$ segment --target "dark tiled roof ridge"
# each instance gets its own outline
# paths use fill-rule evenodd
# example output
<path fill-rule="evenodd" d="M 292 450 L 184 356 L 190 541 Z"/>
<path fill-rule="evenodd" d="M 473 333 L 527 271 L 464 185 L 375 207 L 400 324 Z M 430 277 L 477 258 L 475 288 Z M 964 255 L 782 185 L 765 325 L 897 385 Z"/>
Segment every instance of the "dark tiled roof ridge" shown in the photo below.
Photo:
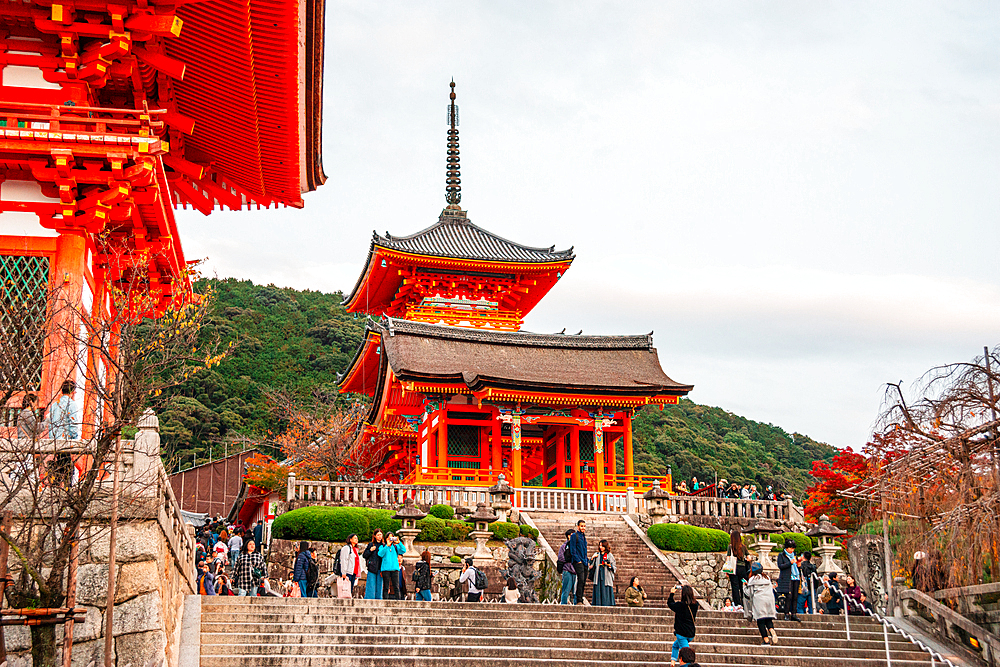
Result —
<path fill-rule="evenodd" d="M 511 241 L 476 225 L 465 216 L 446 215 L 442 214 L 437 222 L 413 234 L 405 236 L 381 235 L 373 230 L 373 245 L 422 255 L 448 257 L 484 261 L 498 261 L 534 263 L 574 260 L 573 248 L 557 251 L 554 245 L 547 248 L 531 247 Z"/>
<path fill-rule="evenodd" d="M 585 335 L 544 334 L 521 331 L 513 332 L 488 329 L 473 329 L 437 324 L 429 324 L 396 318 L 383 317 L 376 327 L 380 332 L 391 336 L 399 334 L 465 341 L 486 344 L 513 345 L 533 347 L 576 349 L 632 349 L 653 350 L 652 333 L 636 335 L 607 335 L 603 336 Z"/>

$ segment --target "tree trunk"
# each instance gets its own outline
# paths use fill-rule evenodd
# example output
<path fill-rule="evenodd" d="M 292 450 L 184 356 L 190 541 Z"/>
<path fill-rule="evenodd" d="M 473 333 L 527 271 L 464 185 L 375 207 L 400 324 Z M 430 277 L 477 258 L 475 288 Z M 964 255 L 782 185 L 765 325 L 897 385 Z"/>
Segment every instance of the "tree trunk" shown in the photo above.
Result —
<path fill-rule="evenodd" d="M 54 625 L 41 625 L 39 626 L 31 626 L 30 631 L 32 643 L 32 657 L 34 667 L 56 667 L 56 634 Z"/>

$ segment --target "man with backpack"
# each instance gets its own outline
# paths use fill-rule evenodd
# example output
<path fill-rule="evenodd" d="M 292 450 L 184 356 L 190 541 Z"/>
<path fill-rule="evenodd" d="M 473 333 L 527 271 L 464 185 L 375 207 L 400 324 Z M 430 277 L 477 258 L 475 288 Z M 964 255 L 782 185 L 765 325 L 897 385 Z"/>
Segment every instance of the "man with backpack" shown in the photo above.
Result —
<path fill-rule="evenodd" d="M 561 605 L 572 604 L 575 600 L 576 576 L 571 560 L 569 549 L 570 539 L 575 531 L 568 529 L 565 533 L 566 540 L 559 549 L 557 560 L 557 571 L 562 575 L 561 600 Z"/>
<path fill-rule="evenodd" d="M 483 593 L 488 586 L 488 580 L 484 572 L 473 566 L 473 560 L 467 557 L 464 562 L 463 571 L 459 581 L 461 583 L 468 583 L 469 587 L 467 602 L 480 602 Z"/>

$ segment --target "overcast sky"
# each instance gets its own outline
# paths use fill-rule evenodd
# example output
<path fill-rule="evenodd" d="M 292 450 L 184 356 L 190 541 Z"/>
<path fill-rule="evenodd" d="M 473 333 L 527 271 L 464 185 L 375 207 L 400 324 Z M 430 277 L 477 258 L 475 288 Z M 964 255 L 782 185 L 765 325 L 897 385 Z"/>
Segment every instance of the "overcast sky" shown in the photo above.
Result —
<path fill-rule="evenodd" d="M 663 368 L 675 380 L 696 385 L 690 398 L 840 446 L 862 446 L 870 434 L 886 381 L 912 381 L 932 365 L 969 358 L 1000 341 L 1000 196 L 1000 5 L 995 2 L 538 2 L 327 2 L 323 156 L 328 183 L 305 197 L 305 208 L 233 213 L 177 213 L 187 257 L 208 257 L 208 273 L 322 291 L 351 290 L 361 270 L 374 229 L 403 236 L 434 223 L 444 203 L 447 83 L 455 77 L 461 116 L 463 206 L 474 223 L 526 245 L 576 247 L 574 266 L 526 320 L 529 331 L 616 334 L 653 332 Z"/>

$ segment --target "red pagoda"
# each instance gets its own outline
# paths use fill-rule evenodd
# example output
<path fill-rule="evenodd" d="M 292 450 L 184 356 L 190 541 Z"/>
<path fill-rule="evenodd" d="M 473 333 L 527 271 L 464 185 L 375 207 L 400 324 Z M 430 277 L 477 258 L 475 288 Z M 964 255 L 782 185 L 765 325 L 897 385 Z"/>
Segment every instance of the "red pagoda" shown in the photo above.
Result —
<path fill-rule="evenodd" d="M 572 250 L 530 247 L 509 241 L 474 225 L 461 208 L 457 110 L 453 81 L 450 95 L 446 192 L 447 205 L 436 224 L 410 236 L 374 235 L 364 271 L 346 302 L 347 311 L 375 316 L 367 325 L 364 342 L 341 379 L 340 390 L 368 395 L 372 401 L 357 443 L 359 457 L 379 456 L 375 479 L 421 484 L 491 486 L 503 471 L 515 488 L 527 485 L 560 488 L 645 488 L 653 480 L 634 476 L 631 423 L 634 410 L 645 405 L 675 404 L 694 387 L 672 381 L 661 369 L 651 335 L 623 336 L 546 335 L 520 331 L 524 317 L 558 281 L 575 259 Z"/>
<path fill-rule="evenodd" d="M 207 215 L 214 209 L 273 205 L 302 206 L 302 194 L 325 182 L 320 155 L 323 48 L 323 0 L 0 0 L 0 266 L 5 309 L 32 302 L 41 321 L 46 317 L 46 295 L 57 288 L 80 312 L 100 318 L 114 308 L 107 292 L 141 261 L 154 317 L 191 294 L 173 208 L 188 205 Z M 26 355 L 41 406 L 47 405 L 62 381 L 75 379 L 74 350 L 41 355 L 43 341 L 37 341 L 38 350 Z"/>

